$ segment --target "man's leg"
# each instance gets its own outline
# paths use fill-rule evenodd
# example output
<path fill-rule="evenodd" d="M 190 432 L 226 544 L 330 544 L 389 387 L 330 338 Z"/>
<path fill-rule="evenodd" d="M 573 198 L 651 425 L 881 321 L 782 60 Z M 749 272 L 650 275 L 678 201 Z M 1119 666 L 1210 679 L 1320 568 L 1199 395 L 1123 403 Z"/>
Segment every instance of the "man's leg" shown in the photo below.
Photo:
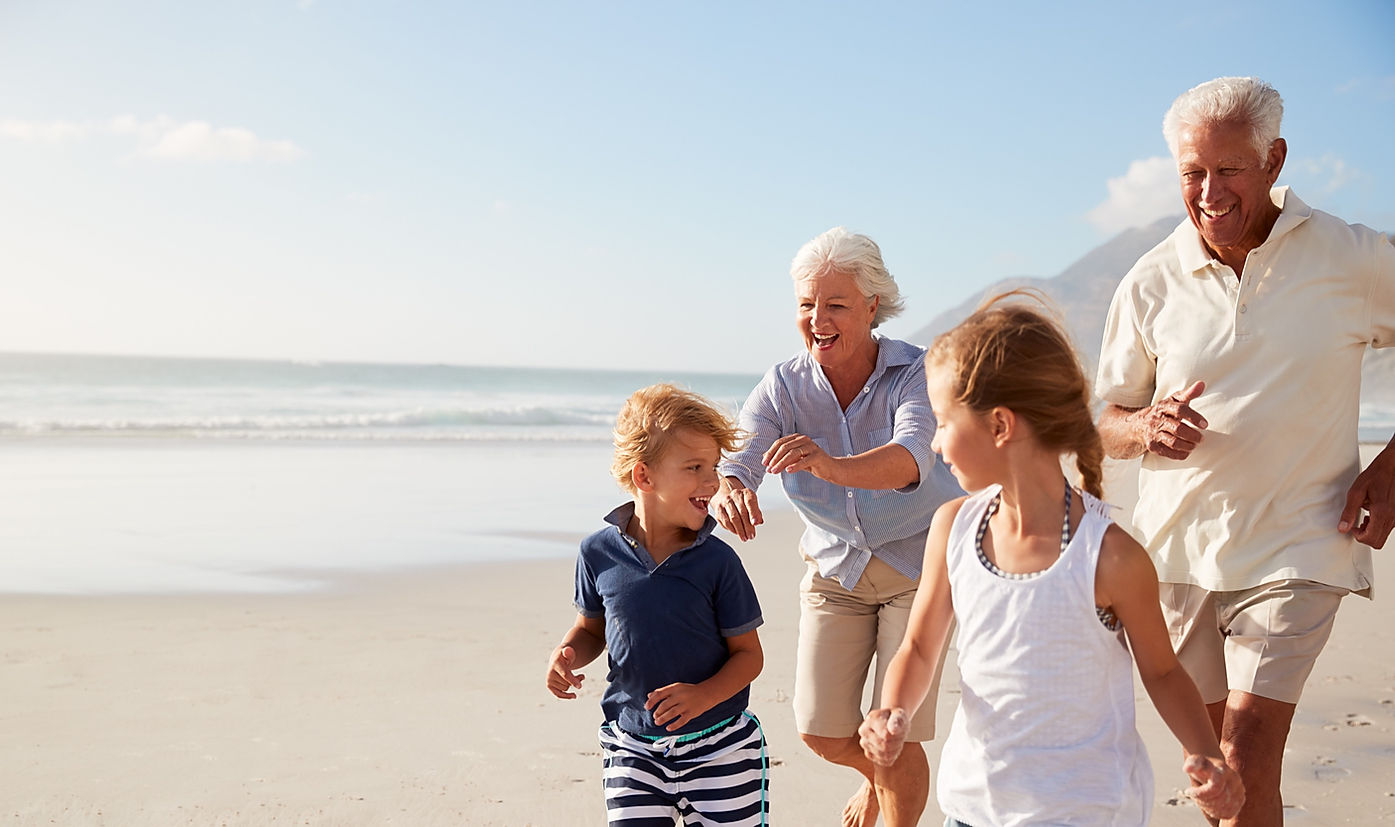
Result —
<path fill-rule="evenodd" d="M 1219 594 L 1220 620 L 1225 633 L 1224 650 L 1228 688 L 1220 737 L 1222 750 L 1229 763 L 1239 771 L 1246 790 L 1246 800 L 1239 817 L 1224 823 L 1236 827 L 1279 827 L 1283 820 L 1280 782 L 1284 750 L 1296 705 L 1317 658 L 1329 638 L 1340 602 L 1347 590 L 1301 580 L 1274 581 L 1252 589 Z"/>
<path fill-rule="evenodd" d="M 1281 791 L 1281 776 L 1284 751 L 1296 705 L 1263 697 L 1239 690 L 1233 690 L 1224 705 L 1224 722 L 1221 737 L 1222 751 L 1228 762 L 1240 773 L 1246 792 L 1245 804 L 1236 818 L 1221 823 L 1237 827 L 1280 827 L 1284 821 Z"/>
<path fill-rule="evenodd" d="M 863 786 L 844 809 L 842 824 L 846 827 L 873 827 L 879 814 L 884 817 L 887 827 L 908 827 L 917 823 L 926 805 L 929 788 L 929 768 L 925 752 L 919 743 L 908 741 L 899 759 L 890 767 L 880 767 L 871 763 L 862 751 L 858 738 L 831 738 L 802 734 L 803 741 L 824 760 L 855 769 L 866 779 Z"/>

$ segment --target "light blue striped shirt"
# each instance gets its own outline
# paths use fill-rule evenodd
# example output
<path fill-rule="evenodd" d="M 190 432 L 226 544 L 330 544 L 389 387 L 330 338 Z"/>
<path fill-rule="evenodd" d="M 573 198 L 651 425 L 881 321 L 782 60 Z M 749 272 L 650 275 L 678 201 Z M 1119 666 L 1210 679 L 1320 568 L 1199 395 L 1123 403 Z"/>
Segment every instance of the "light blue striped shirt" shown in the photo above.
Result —
<path fill-rule="evenodd" d="M 721 474 L 738 478 L 747 488 L 756 489 L 766 473 L 760 458 L 776 439 L 796 432 L 808 436 L 832 457 L 854 456 L 892 442 L 909 449 L 920 471 L 919 483 L 897 490 L 854 489 L 826 482 L 807 472 L 780 475 L 786 493 L 807 525 L 801 540 L 802 551 L 817 563 L 821 575 L 837 579 L 847 589 L 855 587 L 873 554 L 909 578 L 920 576 L 927 531 L 934 513 L 942 503 L 964 493 L 930 447 L 935 426 L 927 394 L 923 347 L 877 335 L 878 351 L 877 363 L 861 394 L 843 411 L 825 374 L 807 351 L 770 369 L 743 404 L 738 425 L 752 437 L 745 447 L 721 463 Z"/>

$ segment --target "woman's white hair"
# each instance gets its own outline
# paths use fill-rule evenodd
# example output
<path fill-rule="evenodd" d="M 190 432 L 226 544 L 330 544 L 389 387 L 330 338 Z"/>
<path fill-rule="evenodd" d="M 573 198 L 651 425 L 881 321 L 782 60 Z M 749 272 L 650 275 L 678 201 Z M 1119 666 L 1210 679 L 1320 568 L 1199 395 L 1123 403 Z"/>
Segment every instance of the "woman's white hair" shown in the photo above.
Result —
<path fill-rule="evenodd" d="M 869 237 L 851 232 L 840 226 L 826 231 L 801 247 L 792 260 L 790 272 L 793 281 L 799 281 L 833 272 L 851 276 L 861 294 L 869 301 L 875 296 L 880 300 L 872 323 L 873 328 L 902 313 L 903 303 L 898 286 L 883 261 L 878 245 Z"/>
<path fill-rule="evenodd" d="M 1270 146 L 1280 137 L 1283 103 L 1279 93 L 1265 81 L 1252 77 L 1222 77 L 1201 84 L 1185 92 L 1174 101 L 1163 119 L 1163 133 L 1173 157 L 1178 157 L 1181 131 L 1185 128 L 1211 124 L 1238 123 L 1247 125 L 1251 131 L 1251 141 L 1261 161 L 1267 160 Z"/>

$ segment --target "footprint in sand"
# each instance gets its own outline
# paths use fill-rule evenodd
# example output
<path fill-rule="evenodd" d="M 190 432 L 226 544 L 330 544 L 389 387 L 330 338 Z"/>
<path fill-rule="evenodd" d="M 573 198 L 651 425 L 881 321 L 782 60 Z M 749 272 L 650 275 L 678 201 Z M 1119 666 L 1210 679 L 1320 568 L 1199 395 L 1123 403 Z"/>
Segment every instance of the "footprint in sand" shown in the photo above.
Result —
<path fill-rule="evenodd" d="M 1354 713 L 1348 713 L 1343 723 L 1349 727 L 1355 727 L 1372 726 L 1373 720 L 1365 716 Z"/>
<path fill-rule="evenodd" d="M 1318 756 L 1313 760 L 1315 778 L 1320 781 L 1334 784 L 1342 781 L 1352 775 L 1351 771 L 1337 765 L 1337 759 L 1326 756 Z"/>

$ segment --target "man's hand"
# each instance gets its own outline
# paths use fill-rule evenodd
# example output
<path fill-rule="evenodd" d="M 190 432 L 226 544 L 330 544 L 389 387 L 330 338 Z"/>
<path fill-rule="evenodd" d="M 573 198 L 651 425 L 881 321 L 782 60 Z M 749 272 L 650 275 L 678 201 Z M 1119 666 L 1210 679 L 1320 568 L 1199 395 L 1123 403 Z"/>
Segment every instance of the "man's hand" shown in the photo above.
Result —
<path fill-rule="evenodd" d="M 704 713 L 714 705 L 699 686 L 686 683 L 673 683 L 650 692 L 646 698 L 645 709 L 652 710 L 653 718 L 656 725 L 663 726 L 670 732 L 675 731 Z"/>
<path fill-rule="evenodd" d="M 898 707 L 871 710 L 859 728 L 860 743 L 867 758 L 877 765 L 888 767 L 893 765 L 902 751 L 909 727 L 909 717 L 903 708 Z"/>
<path fill-rule="evenodd" d="M 1226 819 L 1235 817 L 1243 806 L 1245 795 L 1243 783 L 1238 772 L 1222 762 L 1193 754 L 1186 758 L 1183 768 L 1194 784 L 1188 793 L 1208 816 L 1217 819 Z"/>
<path fill-rule="evenodd" d="M 1368 467 L 1358 475 L 1348 492 L 1344 508 L 1339 519 L 1338 530 L 1375 549 L 1382 548 L 1395 525 L 1395 439 L 1375 457 Z"/>
<path fill-rule="evenodd" d="M 1186 459 L 1201 441 L 1208 424 L 1205 418 L 1188 404 L 1205 390 L 1204 381 L 1197 381 L 1184 390 L 1173 394 L 1153 405 L 1138 411 L 1136 416 L 1144 451 L 1175 460 Z"/>
<path fill-rule="evenodd" d="M 733 477 L 728 477 L 723 480 L 718 492 L 711 500 L 711 507 L 714 516 L 722 527 L 736 535 L 741 541 L 748 541 L 754 538 L 756 526 L 761 525 L 763 521 L 756 492 L 746 487 Z"/>
<path fill-rule="evenodd" d="M 575 661 L 575 651 L 571 646 L 561 645 L 555 649 L 549 663 L 546 681 L 547 687 L 557 698 L 572 699 L 577 697 L 574 690 L 580 689 L 585 676 L 572 672 Z"/>

